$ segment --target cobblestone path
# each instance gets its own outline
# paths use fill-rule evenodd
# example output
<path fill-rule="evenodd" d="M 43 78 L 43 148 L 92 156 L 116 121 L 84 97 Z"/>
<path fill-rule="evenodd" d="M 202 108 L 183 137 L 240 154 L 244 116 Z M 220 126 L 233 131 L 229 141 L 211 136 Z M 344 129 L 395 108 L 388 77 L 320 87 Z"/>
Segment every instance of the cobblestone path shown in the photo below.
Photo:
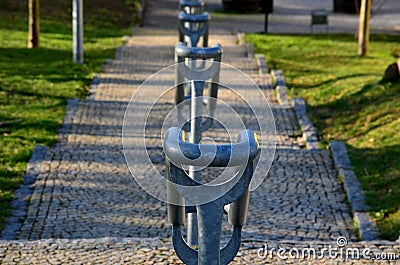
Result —
<path fill-rule="evenodd" d="M 148 77 L 159 70 L 174 63 L 174 46 L 177 41 L 177 34 L 169 35 L 176 25 L 177 0 L 149 0 L 144 28 L 138 28 L 133 36 L 127 38 L 124 46 L 117 48 L 114 59 L 107 61 L 103 70 L 93 81 L 93 94 L 86 100 L 70 100 L 60 137 L 60 143 L 48 149 L 32 171 L 36 176 L 26 215 L 14 218 L 22 223 L 13 223 L 8 227 L 15 230 L 15 238 L 11 240 L 0 240 L 0 264 L 180 264 L 173 250 L 170 238 L 171 227 L 167 222 L 166 205 L 146 193 L 133 179 L 125 162 L 121 144 L 122 124 L 125 111 L 131 97 L 140 84 Z M 260 249 L 267 243 L 270 248 L 283 247 L 288 250 L 295 247 L 299 249 L 314 247 L 321 249 L 329 245 L 337 247 L 337 237 L 345 237 L 348 241 L 347 247 L 360 248 L 370 248 L 373 253 L 393 252 L 398 251 L 400 245 L 386 241 L 358 242 L 353 222 L 343 189 L 329 151 L 319 149 L 307 150 L 301 136 L 301 132 L 294 109 L 288 104 L 279 104 L 273 86 L 272 77 L 268 74 L 258 75 L 260 69 L 249 49 L 244 44 L 238 45 L 237 35 L 230 35 L 229 24 L 225 24 L 217 30 L 225 34 L 211 35 L 210 44 L 220 43 L 224 50 L 223 62 L 236 67 L 246 73 L 259 85 L 270 104 L 275 119 L 277 147 L 273 164 L 264 182 L 251 195 L 248 220 L 243 232 L 243 243 L 240 251 L 232 264 L 300 263 L 335 263 L 358 264 L 357 260 L 335 260 L 323 253 L 318 260 L 281 259 L 276 254 L 260 258 Z M 149 117 L 145 138 L 149 155 L 155 167 L 162 171 L 164 167 L 164 158 L 159 137 L 162 120 L 172 107 L 173 97 L 167 93 L 154 107 Z M 219 97 L 234 107 L 248 127 L 252 127 L 252 117 L 243 101 L 234 97 L 228 90 L 221 90 Z M 137 170 L 151 180 L 147 169 L 138 158 Z M 224 226 L 223 236 L 230 235 L 229 226 Z M 212 0 L 210 4 L 215 7 L 219 2 Z M 173 81 L 174 75 L 164 77 Z M 269 141 L 261 138 L 262 144 Z"/>

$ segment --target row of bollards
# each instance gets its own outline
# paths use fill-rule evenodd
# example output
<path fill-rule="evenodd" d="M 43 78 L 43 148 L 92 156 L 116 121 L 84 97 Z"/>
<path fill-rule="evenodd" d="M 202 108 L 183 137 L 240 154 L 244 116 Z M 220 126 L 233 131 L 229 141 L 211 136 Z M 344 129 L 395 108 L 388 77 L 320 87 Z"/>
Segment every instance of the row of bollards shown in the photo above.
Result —
<path fill-rule="evenodd" d="M 175 102 L 178 107 L 178 118 L 181 119 L 182 108 L 179 104 L 186 99 L 190 105 L 190 123 L 183 124 L 183 129 L 188 132 L 189 142 L 197 144 L 201 141 L 202 135 L 202 131 L 211 126 L 212 122 L 212 113 L 216 106 L 216 101 L 218 88 L 219 70 L 223 51 L 220 45 L 216 45 L 213 49 L 208 47 L 208 37 L 209 33 L 210 17 L 208 13 L 204 11 L 204 2 L 200 0 L 180 0 L 179 5 L 179 42 L 175 48 L 175 62 L 177 63 L 176 80 L 176 93 Z M 208 126 L 203 126 L 202 117 L 202 98 L 206 78 L 210 80 L 210 76 L 199 78 L 199 70 L 212 75 L 211 80 L 211 87 L 209 91 L 208 108 L 211 114 L 208 120 Z M 190 246 L 194 247 L 198 247 L 198 222 L 196 212 L 188 213 L 187 232 L 187 241 Z M 200 172 L 193 170 L 189 170 L 189 176 L 198 181 Z M 205 60 L 212 61 L 211 67 L 205 69 Z M 197 47 L 201 38 L 202 38 L 203 47 Z M 193 80 L 199 80 L 195 83 L 191 82 Z M 199 67 L 195 66 L 200 63 Z M 187 92 L 185 97 L 185 89 Z"/>
<path fill-rule="evenodd" d="M 220 69 L 223 50 L 219 44 L 208 48 L 208 41 L 210 22 L 210 15 L 204 11 L 204 3 L 200 0 L 179 0 L 179 42 L 175 47 L 176 72 L 175 87 L 175 102 L 178 115 L 179 127 L 169 128 L 163 141 L 167 170 L 168 219 L 172 226 L 172 238 L 174 249 L 181 260 L 188 265 L 196 265 L 227 264 L 235 258 L 241 243 L 241 230 L 246 220 L 249 197 L 249 187 L 253 174 L 255 160 L 259 156 L 260 149 L 254 132 L 246 129 L 239 134 L 237 143 L 225 144 L 201 144 L 202 133 L 211 128 L 214 122 L 214 114 L 217 105 Z M 201 172 L 210 167 L 215 168 L 235 168 L 236 173 L 220 182 L 204 183 L 201 178 Z M 228 214 L 229 223 L 233 226 L 233 232 L 227 245 L 221 248 L 221 235 L 223 216 L 224 212 Z M 185 241 L 182 231 L 184 225 L 187 225 L 187 236 Z M 189 116 L 185 120 L 185 107 L 189 107 Z M 203 47 L 197 47 L 201 38 Z M 203 95 L 207 90 L 207 96 Z M 187 224 L 185 221 L 187 213 Z"/>

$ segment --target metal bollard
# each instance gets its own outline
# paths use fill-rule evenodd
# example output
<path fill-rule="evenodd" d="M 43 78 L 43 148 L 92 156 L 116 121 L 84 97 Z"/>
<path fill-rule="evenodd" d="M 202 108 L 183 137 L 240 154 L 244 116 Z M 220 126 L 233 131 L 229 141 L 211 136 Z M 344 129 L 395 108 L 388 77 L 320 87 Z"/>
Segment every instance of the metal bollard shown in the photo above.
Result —
<path fill-rule="evenodd" d="M 178 107 L 178 120 L 186 132 L 189 132 L 189 142 L 194 143 L 200 143 L 202 132 L 212 126 L 214 113 L 216 106 L 218 86 L 220 65 L 222 53 L 222 49 L 220 45 L 216 45 L 213 47 L 203 48 L 189 47 L 179 42 L 175 47 L 176 67 L 176 87 L 175 102 Z M 198 235 L 196 213 L 189 213 L 187 223 L 187 240 L 190 245 L 195 246 L 198 244 Z M 208 92 L 209 96 L 207 100 L 208 113 L 207 118 L 204 122 L 202 121 L 203 109 L 203 102 L 202 97 L 204 93 L 205 80 L 211 80 L 211 85 Z M 184 122 L 182 115 L 182 104 L 179 103 L 191 97 L 190 122 Z M 198 172 L 189 167 L 189 174 L 191 178 L 198 180 Z M 187 97 L 185 95 L 184 90 L 185 80 L 189 80 Z M 212 65 L 205 68 L 205 63 L 208 58 Z M 198 62 L 202 59 L 200 67 L 196 67 L 196 62 Z M 188 65 L 184 62 L 189 59 Z"/>
<path fill-rule="evenodd" d="M 209 25 L 210 15 L 206 12 L 202 14 L 188 14 L 184 11 L 180 11 L 178 16 L 179 20 L 179 41 L 184 42 L 186 36 L 186 41 L 189 47 L 196 47 L 201 37 L 203 38 L 203 47 L 208 47 Z"/>
<path fill-rule="evenodd" d="M 179 3 L 179 10 L 182 11 L 186 12 L 188 14 L 202 14 L 204 11 L 204 2 L 201 0 L 180 0 Z"/>
<path fill-rule="evenodd" d="M 179 257 L 185 264 L 192 265 L 228 264 L 236 255 L 240 247 L 242 226 L 244 225 L 247 213 L 249 193 L 248 189 L 253 173 L 255 160 L 260 150 L 255 134 L 249 130 L 245 130 L 240 133 L 236 144 L 217 145 L 195 144 L 182 141 L 182 131 L 175 127 L 168 130 L 164 139 L 164 148 L 167 164 L 167 177 L 171 182 L 168 191 L 169 203 L 167 213 L 175 218 L 169 219 L 173 230 L 172 238 L 175 251 Z M 184 170 L 176 165 L 187 165 L 205 167 L 243 167 L 244 170 L 235 183 L 227 192 L 218 198 L 205 203 L 195 202 L 197 195 L 182 191 L 180 186 L 191 187 L 205 187 L 201 183 L 188 177 Z M 184 213 L 182 203 L 185 199 L 192 201 L 195 205 L 198 217 L 199 239 L 198 250 L 194 250 L 186 244 L 182 237 L 181 230 L 183 222 L 180 216 Z M 230 241 L 224 248 L 220 249 L 220 241 L 224 206 L 232 203 L 230 217 L 234 228 Z M 210 160 L 208 150 L 215 150 L 214 157 Z M 217 190 L 224 189 L 225 182 Z M 210 185 L 205 189 L 213 189 Z"/>
<path fill-rule="evenodd" d="M 175 94 L 175 104 L 178 105 L 186 99 L 190 98 L 192 89 L 188 89 L 188 95 L 185 96 L 184 86 L 185 80 L 211 80 L 211 85 L 208 91 L 208 97 L 207 106 L 209 113 L 208 118 L 204 123 L 202 129 L 203 131 L 208 129 L 212 124 L 212 118 L 215 112 L 218 93 L 218 88 L 220 65 L 223 50 L 221 45 L 217 44 L 212 47 L 203 48 L 193 47 L 188 47 L 182 43 L 178 43 L 175 48 L 176 74 L 176 78 L 175 83 L 177 87 Z M 200 69 L 196 69 L 193 65 L 188 66 L 184 63 L 186 59 L 194 60 L 205 59 L 211 59 L 216 63 L 212 63 L 208 68 L 200 67 Z M 203 87 L 198 93 L 201 97 L 203 94 L 204 83 L 198 82 L 194 83 Z M 185 131 L 191 131 L 186 127 L 184 127 Z"/>

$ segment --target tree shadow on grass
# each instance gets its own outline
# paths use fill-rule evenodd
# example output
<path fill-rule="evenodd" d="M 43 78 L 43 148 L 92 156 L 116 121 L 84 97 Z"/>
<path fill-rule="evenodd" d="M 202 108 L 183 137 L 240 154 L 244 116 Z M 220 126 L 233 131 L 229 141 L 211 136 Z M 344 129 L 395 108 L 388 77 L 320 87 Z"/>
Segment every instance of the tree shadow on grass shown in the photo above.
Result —
<path fill-rule="evenodd" d="M 389 212 L 393 212 L 399 209 L 400 205 L 400 163 L 399 159 L 400 155 L 400 144 L 378 148 L 358 148 L 348 145 L 347 148 L 357 175 L 364 188 L 367 195 L 367 201 L 373 211 L 379 211 L 384 210 Z"/>
<path fill-rule="evenodd" d="M 329 79 L 319 83 L 313 83 L 312 85 L 308 84 L 304 85 L 300 84 L 296 84 L 296 88 L 301 89 L 310 89 L 317 88 L 322 86 L 331 84 L 339 81 L 348 79 L 353 78 L 361 77 L 366 76 L 371 76 L 371 74 L 369 73 L 365 73 L 361 74 L 354 74 L 342 76 L 335 78 Z M 312 71 L 310 72 L 315 73 L 315 71 Z"/>
<path fill-rule="evenodd" d="M 400 82 L 390 83 L 383 79 L 379 82 L 367 84 L 352 94 L 346 95 L 338 99 L 319 106 L 310 106 L 311 111 L 316 118 L 319 129 L 325 133 L 333 134 L 335 138 L 345 141 L 353 140 L 346 146 L 355 172 L 361 184 L 366 195 L 366 201 L 370 208 L 372 213 L 378 213 L 378 223 L 381 229 L 381 236 L 386 239 L 395 239 L 399 236 L 400 218 L 396 217 L 400 212 L 400 141 L 398 129 L 398 114 L 400 110 L 400 104 L 398 97 L 400 90 Z"/>
<path fill-rule="evenodd" d="M 400 105 L 398 102 L 398 96 L 400 92 L 400 81 L 391 83 L 383 79 L 380 82 L 367 84 L 353 94 L 349 94 L 337 99 L 322 105 L 310 106 L 311 111 L 315 117 L 319 120 L 319 127 L 326 127 L 332 125 L 326 123 L 326 119 L 331 119 L 347 128 L 352 129 L 351 137 L 361 137 L 378 128 L 387 125 L 397 119 L 396 111 L 400 109 Z M 373 120 L 369 121 L 367 116 L 371 116 Z"/>
<path fill-rule="evenodd" d="M 27 63 L 31 62 L 35 64 L 37 63 L 46 62 L 46 63 L 53 62 L 68 58 L 71 58 L 71 51 L 60 49 L 38 48 L 33 49 L 25 48 L 0 48 L 0 56 L 5 60 L 10 62 L 21 63 Z"/>
<path fill-rule="evenodd" d="M 82 86 L 88 86 L 91 81 L 90 73 L 95 66 L 100 66 L 104 63 L 103 59 L 99 59 L 98 53 L 113 54 L 115 49 L 110 49 L 98 51 L 91 51 L 86 53 L 85 64 L 75 64 L 72 59 L 72 51 L 68 50 L 43 48 L 34 49 L 22 48 L 0 48 L 0 67 L 2 70 L 3 80 L 0 80 L 0 90 L 14 95 L 19 94 L 25 96 L 43 96 L 61 98 L 75 97 L 76 86 L 72 83 L 68 84 L 68 82 L 81 82 L 80 90 Z M 57 89 L 51 88 L 52 84 L 62 84 L 65 88 Z M 18 80 L 18 83 L 24 84 L 23 86 L 15 87 L 14 80 Z M 43 81 L 48 82 L 50 84 L 43 83 Z M 78 94 L 81 94 L 79 90 Z"/>

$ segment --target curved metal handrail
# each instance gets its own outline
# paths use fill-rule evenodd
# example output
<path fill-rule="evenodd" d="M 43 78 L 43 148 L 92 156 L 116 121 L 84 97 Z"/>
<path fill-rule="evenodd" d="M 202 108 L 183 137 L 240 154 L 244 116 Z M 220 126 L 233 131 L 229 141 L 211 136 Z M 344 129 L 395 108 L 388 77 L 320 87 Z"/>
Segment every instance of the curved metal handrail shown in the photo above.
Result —
<path fill-rule="evenodd" d="M 181 0 L 179 1 L 179 5 L 181 9 L 181 10 L 186 7 L 190 7 L 201 8 L 199 7 L 203 8 L 204 6 L 204 2 L 200 0 Z"/>
<path fill-rule="evenodd" d="M 182 22 L 200 23 L 204 23 L 209 21 L 210 17 L 209 13 L 207 12 L 205 12 L 201 14 L 187 14 L 186 12 L 182 11 L 180 11 L 178 15 L 179 20 L 184 21 Z"/>
<path fill-rule="evenodd" d="M 223 50 L 221 45 L 217 44 L 211 47 L 190 47 L 181 42 L 180 42 L 176 44 L 175 48 L 175 52 L 176 56 L 181 57 L 195 59 L 213 59 L 221 61 L 220 60 L 221 55 L 222 57 Z"/>
<path fill-rule="evenodd" d="M 210 18 L 209 13 L 206 12 L 201 14 L 197 13 L 193 14 L 188 14 L 184 11 L 180 11 L 178 16 L 179 20 L 179 41 L 183 42 L 186 35 L 188 38 L 188 42 L 189 46 L 196 47 L 201 37 L 203 37 L 203 47 L 208 47 L 209 26 L 209 22 Z"/>
<path fill-rule="evenodd" d="M 204 144 L 196 144 L 183 141 L 182 130 L 176 127 L 171 127 L 166 133 L 163 146 L 165 154 L 171 162 L 177 165 L 185 165 L 201 167 L 227 167 L 242 166 L 255 159 L 259 153 L 259 144 L 253 131 L 249 130 L 243 130 L 239 135 L 237 144 L 224 144 L 220 145 Z"/>

